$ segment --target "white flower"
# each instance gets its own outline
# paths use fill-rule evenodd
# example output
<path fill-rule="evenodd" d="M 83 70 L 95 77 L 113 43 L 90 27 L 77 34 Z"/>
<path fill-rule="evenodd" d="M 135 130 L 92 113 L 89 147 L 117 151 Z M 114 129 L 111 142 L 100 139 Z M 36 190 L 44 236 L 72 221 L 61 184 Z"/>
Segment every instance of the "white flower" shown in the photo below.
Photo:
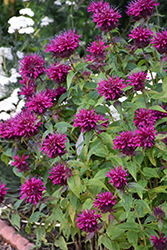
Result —
<path fill-rule="evenodd" d="M 75 5 L 75 2 L 73 0 L 72 2 L 68 0 L 66 2 L 67 5 Z"/>
<path fill-rule="evenodd" d="M 51 24 L 54 20 L 46 16 L 47 17 L 44 17 L 41 21 L 41 27 L 49 25 L 50 22 Z"/>
<path fill-rule="evenodd" d="M 54 4 L 57 5 L 61 5 L 61 0 L 58 0 L 54 1 Z"/>
<path fill-rule="evenodd" d="M 0 47 L 0 56 L 7 58 L 9 60 L 13 60 L 13 56 L 12 53 L 11 48 L 5 47 Z"/>
<path fill-rule="evenodd" d="M 8 20 L 8 23 L 11 25 L 8 30 L 9 33 L 13 33 L 17 30 L 20 30 L 22 28 L 26 28 L 30 26 L 33 26 L 34 25 L 34 21 L 31 18 L 22 16 L 17 16 L 19 17 L 14 16 Z"/>
<path fill-rule="evenodd" d="M 8 111 L 16 109 L 15 108 L 15 106 L 13 105 L 11 97 L 8 98 L 0 102 L 0 111 Z"/>
<path fill-rule="evenodd" d="M 21 34 L 29 34 L 34 33 L 34 28 L 30 27 L 25 27 L 27 28 L 22 28 L 18 31 L 20 35 Z"/>
<path fill-rule="evenodd" d="M 35 16 L 34 15 L 34 12 L 29 8 L 26 8 L 19 10 L 19 13 L 23 15 L 27 15 L 31 17 Z"/>
<path fill-rule="evenodd" d="M 17 82 L 17 78 L 21 77 L 20 76 L 20 74 L 15 70 L 17 69 L 13 68 L 9 71 L 11 72 L 11 76 L 9 77 L 9 81 L 13 83 L 16 83 Z"/>
<path fill-rule="evenodd" d="M 9 114 L 5 112 L 1 112 L 0 115 L 0 120 L 6 120 L 10 118 L 10 115 Z"/>
<path fill-rule="evenodd" d="M 148 80 L 152 80 L 151 75 L 149 71 L 147 71 L 147 76 Z M 153 79 L 155 79 L 156 75 L 156 73 L 154 72 L 152 72 Z"/>
<path fill-rule="evenodd" d="M 7 84 L 9 84 L 9 78 L 5 76 L 1 75 L 0 76 L 0 84 L 3 86 Z"/>
<path fill-rule="evenodd" d="M 24 53 L 20 51 L 17 51 L 16 54 L 19 59 L 22 59 L 24 57 Z"/>
<path fill-rule="evenodd" d="M 17 106 L 16 113 L 15 111 L 16 114 L 21 112 L 22 109 L 25 105 L 25 101 L 24 100 L 20 100 Z"/>
<path fill-rule="evenodd" d="M 120 119 L 120 115 L 116 109 L 112 104 L 109 108 L 112 116 L 114 120 L 115 121 L 121 120 Z"/>

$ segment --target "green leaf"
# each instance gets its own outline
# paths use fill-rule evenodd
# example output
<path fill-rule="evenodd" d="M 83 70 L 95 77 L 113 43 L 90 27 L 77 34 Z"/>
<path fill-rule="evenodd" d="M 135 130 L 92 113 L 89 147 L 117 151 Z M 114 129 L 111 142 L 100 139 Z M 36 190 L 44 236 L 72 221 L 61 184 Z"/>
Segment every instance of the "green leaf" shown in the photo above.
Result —
<path fill-rule="evenodd" d="M 144 208 L 146 208 L 147 209 L 149 213 L 153 213 L 152 212 L 148 204 L 143 200 L 135 200 L 135 203 L 138 204 Z"/>
<path fill-rule="evenodd" d="M 101 235 L 98 240 L 98 245 L 99 247 L 102 243 L 108 250 L 119 250 L 120 249 L 118 243 L 114 242 L 106 236 Z"/>
<path fill-rule="evenodd" d="M 101 179 L 105 178 L 107 173 L 109 170 L 110 169 L 107 168 L 99 170 L 95 176 L 94 175 L 94 179 Z"/>
<path fill-rule="evenodd" d="M 20 217 L 18 213 L 13 213 L 11 217 L 12 223 L 18 227 L 20 230 Z"/>
<path fill-rule="evenodd" d="M 105 158 L 107 156 L 107 152 L 105 151 L 104 146 L 100 146 L 102 147 L 99 147 L 95 150 L 94 155 Z"/>
<path fill-rule="evenodd" d="M 97 179 L 93 178 L 95 179 L 90 179 L 87 185 L 96 186 L 98 186 L 107 190 L 108 190 L 108 189 L 105 184 L 101 181 Z"/>
<path fill-rule="evenodd" d="M 137 171 L 137 167 L 135 163 L 136 162 L 129 161 L 131 162 L 127 162 L 127 164 L 128 172 L 132 175 L 135 180 L 136 182 L 137 180 L 136 175 Z"/>
<path fill-rule="evenodd" d="M 151 188 L 150 193 L 167 193 L 166 188 L 167 190 L 167 185 L 163 185 L 165 186 L 160 186 L 152 189 Z"/>
<path fill-rule="evenodd" d="M 79 175 L 74 175 L 70 177 L 67 182 L 69 187 L 75 195 L 79 198 L 80 198 L 81 183 L 81 181 Z"/>
<path fill-rule="evenodd" d="M 86 166 L 83 162 L 75 160 L 71 160 L 68 162 L 70 166 L 77 166 L 83 168 L 91 170 L 90 169 L 90 168 Z"/>
<path fill-rule="evenodd" d="M 146 189 L 142 187 L 142 186 L 137 183 L 133 182 L 129 182 L 131 183 L 128 183 L 128 188 L 134 188 L 138 190 L 138 189 L 145 190 L 146 190 Z"/>
<path fill-rule="evenodd" d="M 30 223 L 34 222 L 38 222 L 39 218 L 42 217 L 46 217 L 46 215 L 40 212 L 34 212 L 30 217 L 28 221 Z"/>
<path fill-rule="evenodd" d="M 65 128 L 69 127 L 73 128 L 74 127 L 70 124 L 66 122 L 60 122 L 56 124 L 55 125 L 54 127 L 58 128 L 62 128 L 67 127 Z"/>
<path fill-rule="evenodd" d="M 13 209 L 16 210 L 20 207 L 20 204 L 24 201 L 21 199 L 19 200 L 13 205 Z"/>
<path fill-rule="evenodd" d="M 8 167 L 9 157 L 8 156 L 3 153 L 2 152 L 1 159 Z"/>
<path fill-rule="evenodd" d="M 44 123 L 46 124 L 44 125 L 47 130 L 48 130 L 48 132 L 52 134 L 53 132 L 53 126 L 51 122 L 46 122 L 48 123 Z"/>
<path fill-rule="evenodd" d="M 70 88 L 71 84 L 73 78 L 77 72 L 71 71 L 67 76 L 67 90 Z"/>
<path fill-rule="evenodd" d="M 127 234 L 128 241 L 133 244 L 134 247 L 136 247 L 138 243 L 138 233 L 133 231 L 128 231 Z"/>
<path fill-rule="evenodd" d="M 53 214 L 54 216 L 57 220 L 58 221 L 62 224 L 66 225 L 67 223 L 67 221 L 66 221 L 63 213 L 61 209 L 57 206 L 54 210 L 53 208 Z"/>
<path fill-rule="evenodd" d="M 161 106 L 157 105 L 153 105 L 155 106 L 148 107 L 150 108 L 148 109 L 155 110 L 162 112 L 167 113 L 166 110 L 164 110 Z"/>
<path fill-rule="evenodd" d="M 54 244 L 56 247 L 60 247 L 60 249 L 64 250 L 68 250 L 67 245 L 63 236 L 60 236 L 59 239 L 55 240 Z"/>
<path fill-rule="evenodd" d="M 125 192 L 122 198 L 123 198 L 123 205 L 125 209 L 127 215 L 127 217 L 129 213 L 132 206 L 133 199 L 131 194 L 128 194 L 128 196 Z"/>
<path fill-rule="evenodd" d="M 155 169 L 146 167 L 143 169 L 143 172 L 144 176 L 149 177 L 149 179 L 153 177 L 155 177 L 159 178 L 159 176 L 157 172 L 159 170 L 158 168 L 157 171 Z"/>
<path fill-rule="evenodd" d="M 151 148 L 147 150 L 147 155 L 151 163 L 155 166 L 156 166 L 156 161 L 154 157 L 154 152 L 155 152 L 154 148 Z"/>
<path fill-rule="evenodd" d="M 167 92 L 167 76 L 163 79 L 162 84 L 162 86 L 163 92 Z"/>

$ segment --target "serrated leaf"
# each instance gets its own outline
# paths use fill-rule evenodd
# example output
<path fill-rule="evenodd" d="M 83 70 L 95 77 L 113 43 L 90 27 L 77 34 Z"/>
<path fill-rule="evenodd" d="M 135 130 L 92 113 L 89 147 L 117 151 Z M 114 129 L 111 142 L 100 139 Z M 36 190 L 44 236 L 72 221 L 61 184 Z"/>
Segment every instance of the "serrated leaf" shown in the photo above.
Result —
<path fill-rule="evenodd" d="M 18 213 L 13 213 L 11 217 L 12 223 L 18 227 L 20 230 L 20 217 Z"/>
<path fill-rule="evenodd" d="M 90 179 L 87 185 L 89 185 L 98 186 L 107 190 L 108 190 L 108 189 L 105 184 L 101 181 L 97 179 Z"/>
<path fill-rule="evenodd" d="M 143 169 L 143 175 L 150 178 L 155 177 L 159 178 L 159 176 L 155 169 L 146 167 Z"/>
<path fill-rule="evenodd" d="M 135 200 L 135 203 L 138 204 L 144 208 L 146 208 L 147 209 L 149 213 L 153 213 L 152 212 L 148 204 L 143 200 Z"/>
<path fill-rule="evenodd" d="M 134 245 L 132 246 L 136 246 L 138 243 L 138 233 L 137 232 L 129 231 L 128 230 L 127 235 L 128 241 Z"/>

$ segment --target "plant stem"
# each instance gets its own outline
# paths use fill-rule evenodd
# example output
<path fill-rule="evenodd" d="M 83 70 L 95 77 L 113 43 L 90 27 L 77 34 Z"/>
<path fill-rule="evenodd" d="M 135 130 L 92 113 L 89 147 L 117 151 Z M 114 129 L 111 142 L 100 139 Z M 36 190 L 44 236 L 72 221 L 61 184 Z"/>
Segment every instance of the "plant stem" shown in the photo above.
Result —
<path fill-rule="evenodd" d="M 140 220 L 138 213 L 134 205 L 134 208 L 137 218 L 139 224 L 143 235 L 144 241 L 144 246 L 146 246 L 146 240 L 144 232 L 143 227 Z"/>
<path fill-rule="evenodd" d="M 109 109 L 105 103 L 104 101 L 103 104 L 107 111 L 112 120 L 113 123 L 114 121 L 114 119 Z"/>

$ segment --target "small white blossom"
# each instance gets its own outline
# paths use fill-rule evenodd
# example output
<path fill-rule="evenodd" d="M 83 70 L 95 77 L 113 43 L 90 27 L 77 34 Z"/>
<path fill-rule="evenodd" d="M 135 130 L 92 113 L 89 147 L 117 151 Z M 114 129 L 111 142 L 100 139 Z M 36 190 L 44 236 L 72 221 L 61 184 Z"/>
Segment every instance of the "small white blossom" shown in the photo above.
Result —
<path fill-rule="evenodd" d="M 54 1 L 54 4 L 57 5 L 61 5 L 61 0 L 58 0 Z"/>
<path fill-rule="evenodd" d="M 20 51 L 17 51 L 16 54 L 19 59 L 22 59 L 24 57 L 24 53 Z"/>
<path fill-rule="evenodd" d="M 3 86 L 9 84 L 9 78 L 5 76 L 1 75 L 0 76 L 0 84 Z"/>
<path fill-rule="evenodd" d="M 9 77 L 9 81 L 13 83 L 16 83 L 17 82 L 17 78 L 21 77 L 20 76 L 20 74 L 15 70 L 17 69 L 13 68 L 9 71 L 11 72 L 11 76 Z"/>
<path fill-rule="evenodd" d="M 4 57 L 9 60 L 13 60 L 13 56 L 12 53 L 11 48 L 5 47 L 0 47 L 0 56 Z"/>
<path fill-rule="evenodd" d="M 50 22 L 51 24 L 54 20 L 46 16 L 47 17 L 44 17 L 41 21 L 41 27 L 49 25 Z"/>
<path fill-rule="evenodd" d="M 112 116 L 114 120 L 115 121 L 121 120 L 120 119 L 120 115 L 117 110 L 112 104 L 109 108 Z"/>
<path fill-rule="evenodd" d="M 72 2 L 68 0 L 66 2 L 67 5 L 75 5 L 75 2 L 73 0 Z"/>
<path fill-rule="evenodd" d="M 35 16 L 34 15 L 34 12 L 29 8 L 23 8 L 25 9 L 21 9 L 20 8 L 19 13 L 23 15 L 27 15 L 31 17 Z"/>
<path fill-rule="evenodd" d="M 26 27 L 32 26 L 34 25 L 34 21 L 31 18 L 22 16 L 17 16 L 19 17 L 14 16 L 8 20 L 8 23 L 11 25 L 8 30 L 9 33 L 13 33 L 17 30 L 19 30 L 23 28 L 28 28 Z"/>
<path fill-rule="evenodd" d="M 12 102 L 12 98 L 10 97 L 8 98 L 7 98 L 4 100 L 0 102 L 0 111 L 8 111 L 16 109 L 15 108 L 15 107 Z"/>
<path fill-rule="evenodd" d="M 20 100 L 18 104 L 15 112 L 16 114 L 21 112 L 22 109 L 25 105 L 25 101 L 24 100 Z"/>
<path fill-rule="evenodd" d="M 29 34 L 34 33 L 34 28 L 30 27 L 25 27 L 27 28 L 22 28 L 18 31 L 20 35 L 21 34 Z"/>
<path fill-rule="evenodd" d="M 1 112 L 0 115 L 0 120 L 6 120 L 10 118 L 10 115 L 9 114 L 5 112 Z"/>

